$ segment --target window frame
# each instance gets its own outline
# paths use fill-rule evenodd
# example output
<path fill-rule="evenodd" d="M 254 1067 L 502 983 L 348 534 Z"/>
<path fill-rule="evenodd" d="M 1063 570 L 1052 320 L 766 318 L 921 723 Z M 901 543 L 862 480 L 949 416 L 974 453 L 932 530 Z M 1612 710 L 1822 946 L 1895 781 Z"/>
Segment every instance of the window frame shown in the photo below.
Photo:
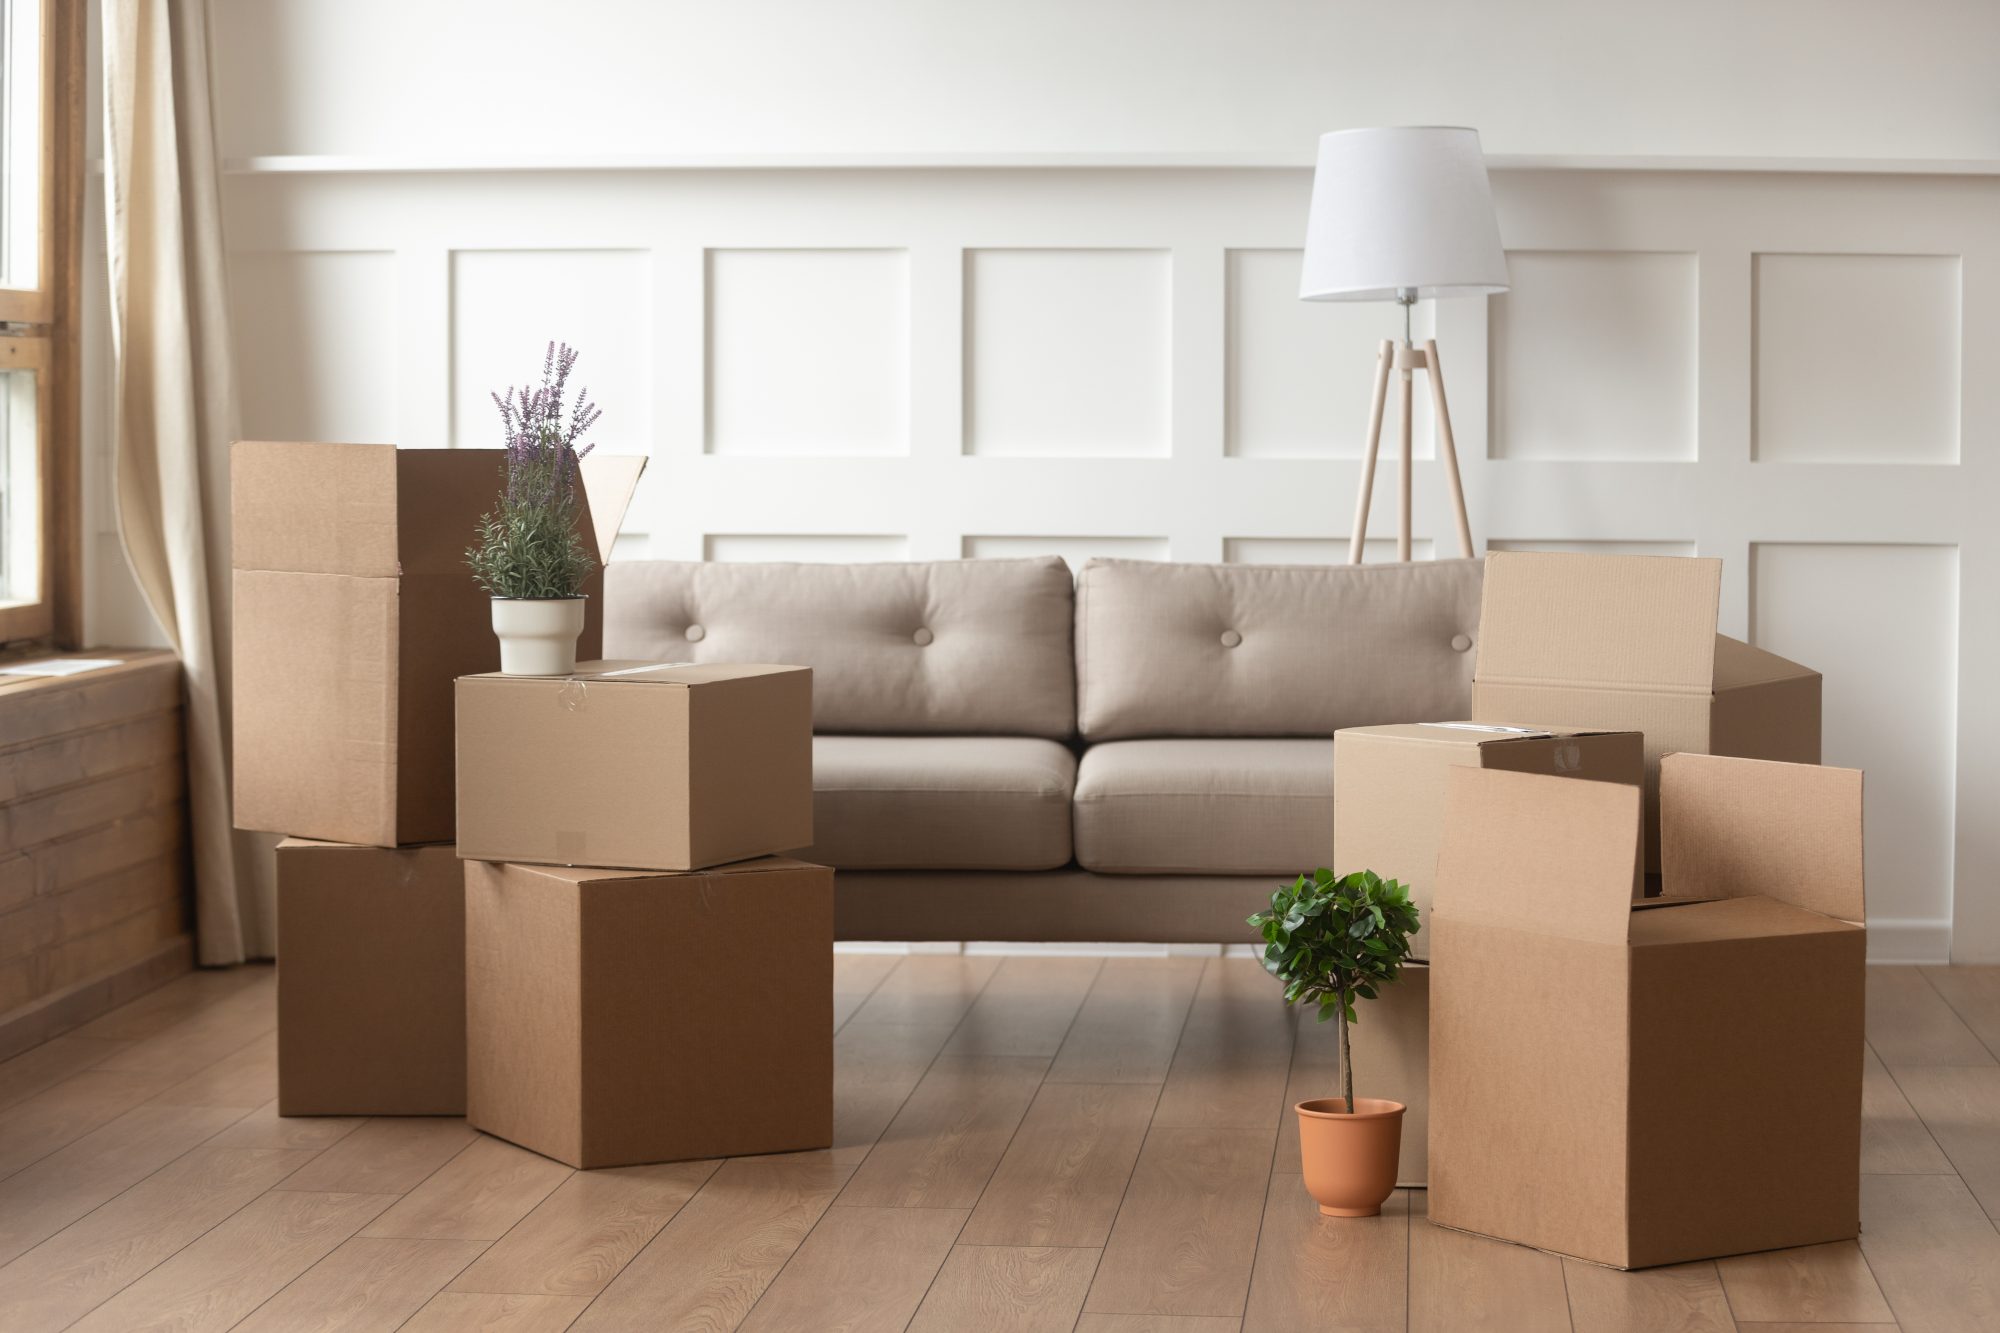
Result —
<path fill-rule="evenodd" d="M 83 639 L 82 586 L 80 426 L 81 410 L 81 266 L 85 172 L 87 0 L 41 0 L 41 74 L 39 237 L 36 288 L 0 288 L 0 369 L 32 371 L 36 377 L 39 541 L 38 584 L 35 598 L 0 605 L 0 647 L 80 647 Z"/>

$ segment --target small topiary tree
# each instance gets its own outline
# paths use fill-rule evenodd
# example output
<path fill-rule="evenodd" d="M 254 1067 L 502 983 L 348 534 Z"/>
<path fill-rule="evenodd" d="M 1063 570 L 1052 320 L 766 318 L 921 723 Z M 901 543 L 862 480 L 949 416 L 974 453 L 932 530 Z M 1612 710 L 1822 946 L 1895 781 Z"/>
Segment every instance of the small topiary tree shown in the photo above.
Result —
<path fill-rule="evenodd" d="M 1377 999 L 1378 988 L 1396 980 L 1409 953 L 1409 937 L 1420 929 L 1417 910 L 1404 885 L 1367 869 L 1336 878 L 1330 869 L 1321 868 L 1272 893 L 1269 909 L 1247 918 L 1267 942 L 1261 958 L 1265 969 L 1284 983 L 1286 1003 L 1316 1005 L 1320 1022 L 1338 1014 L 1341 1091 L 1347 1113 L 1354 1111 L 1349 1025 L 1358 1021 L 1354 1001 Z"/>

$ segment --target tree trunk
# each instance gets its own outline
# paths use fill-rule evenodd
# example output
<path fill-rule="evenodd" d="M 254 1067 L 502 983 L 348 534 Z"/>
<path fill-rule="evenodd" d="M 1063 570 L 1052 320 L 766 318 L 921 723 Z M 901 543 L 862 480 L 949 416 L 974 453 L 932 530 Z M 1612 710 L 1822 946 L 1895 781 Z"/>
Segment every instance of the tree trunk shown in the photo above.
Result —
<path fill-rule="evenodd" d="M 1345 1104 L 1347 1114 L 1354 1114 L 1354 1094 L 1350 1052 L 1350 1035 L 1345 1000 L 1343 996 L 1339 1017 L 1339 1054 L 1341 1089 Z"/>

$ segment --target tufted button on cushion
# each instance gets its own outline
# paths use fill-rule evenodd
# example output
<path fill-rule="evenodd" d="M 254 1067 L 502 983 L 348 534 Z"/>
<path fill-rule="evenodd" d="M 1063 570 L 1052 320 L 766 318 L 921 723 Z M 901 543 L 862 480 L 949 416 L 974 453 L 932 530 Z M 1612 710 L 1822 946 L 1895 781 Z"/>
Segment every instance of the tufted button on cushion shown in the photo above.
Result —
<path fill-rule="evenodd" d="M 696 623 L 687 627 L 684 638 L 690 642 L 700 642 L 705 636 L 706 632 L 703 626 Z"/>
<path fill-rule="evenodd" d="M 931 629 L 920 627 L 912 634 L 912 640 L 918 647 L 927 646 L 932 643 L 934 637 Z"/>
<path fill-rule="evenodd" d="M 1454 650 L 1462 653 L 1470 650 L 1474 641 L 1468 635 L 1461 633 L 1453 636 L 1450 642 Z"/>
<path fill-rule="evenodd" d="M 1233 629 L 1224 631 L 1219 638 L 1223 647 L 1234 648 L 1242 643 L 1242 635 Z"/>

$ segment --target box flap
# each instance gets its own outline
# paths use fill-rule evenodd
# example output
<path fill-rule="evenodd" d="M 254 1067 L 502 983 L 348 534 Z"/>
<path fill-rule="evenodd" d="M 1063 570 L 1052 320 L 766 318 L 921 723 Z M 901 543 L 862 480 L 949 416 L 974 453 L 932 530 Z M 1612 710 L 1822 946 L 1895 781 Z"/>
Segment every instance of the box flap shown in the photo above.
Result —
<path fill-rule="evenodd" d="M 394 577 L 398 572 L 397 451 L 393 445 L 238 441 L 231 449 L 231 548 L 233 569 Z"/>
<path fill-rule="evenodd" d="M 394 454 L 397 471 L 398 574 L 447 574 L 462 581 L 472 597 L 482 603 L 487 599 L 477 590 L 466 562 L 466 550 L 475 543 L 480 518 L 494 508 L 505 486 L 504 450 L 492 449 L 401 449 Z"/>
<path fill-rule="evenodd" d="M 1712 690 L 1721 574 L 1720 560 L 1681 557 L 1613 556 L 1528 552 L 1496 552 L 1487 557 L 1475 681 L 1490 684 L 1559 684 L 1578 687 L 1694 693 Z"/>
<path fill-rule="evenodd" d="M 666 685 L 683 687 L 790 672 L 809 671 L 806 667 L 787 664 L 743 663 L 648 662 L 629 660 L 580 661 L 576 671 L 565 677 L 512 675 L 502 672 L 477 673 L 466 679 L 513 681 L 535 684 L 569 681 L 582 683 L 611 682 Z"/>
<path fill-rule="evenodd" d="M 609 454 L 594 449 L 581 459 L 580 474 L 600 564 L 610 564 L 617 537 L 641 476 L 649 460 L 642 456 Z"/>
<path fill-rule="evenodd" d="M 766 856 L 701 869 L 682 871 L 603 868 L 512 863 L 505 863 L 511 868 L 574 885 L 635 879 L 694 880 L 706 877 L 825 869 L 819 865 L 781 856 Z"/>
<path fill-rule="evenodd" d="M 1687 753 L 1667 755 L 1661 765 L 1662 870 L 1669 892 L 1700 892 L 1720 897 L 1765 896 L 1842 921 L 1861 923 L 1865 918 L 1862 806 L 1863 774 L 1857 770 Z"/>
<path fill-rule="evenodd" d="M 1485 924 L 1592 942 L 1622 943 L 1627 939 L 1632 901 L 1639 896 L 1641 789 L 1634 785 L 1456 766 L 1447 775 L 1444 839 L 1438 861 L 1433 912 L 1457 922 Z"/>
<path fill-rule="evenodd" d="M 1763 649 L 1718 633 L 1715 646 L 1714 684 L 1717 691 L 1776 681 L 1816 676 L 1820 673 Z"/>

